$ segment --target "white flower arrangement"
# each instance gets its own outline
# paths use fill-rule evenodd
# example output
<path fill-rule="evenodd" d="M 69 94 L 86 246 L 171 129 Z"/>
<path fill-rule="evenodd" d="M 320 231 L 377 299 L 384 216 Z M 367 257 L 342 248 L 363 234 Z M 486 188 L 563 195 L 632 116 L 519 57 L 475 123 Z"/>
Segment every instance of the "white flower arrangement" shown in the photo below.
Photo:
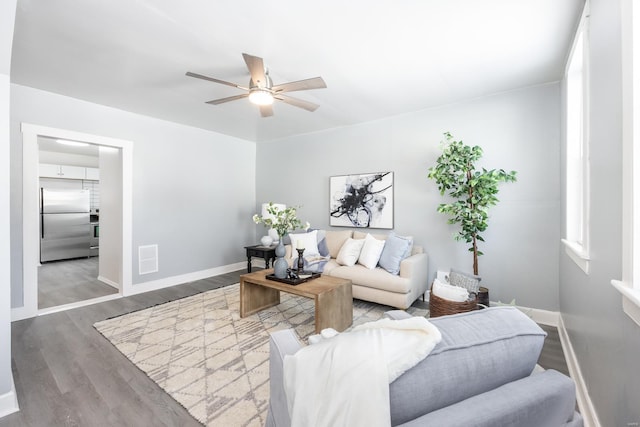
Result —
<path fill-rule="evenodd" d="M 271 201 L 267 207 L 267 212 L 272 216 L 265 218 L 255 213 L 252 218 L 255 224 L 264 224 L 269 228 L 275 229 L 281 239 L 283 237 L 289 232 L 287 231 L 303 228 L 303 223 L 296 216 L 297 207 L 288 207 L 283 210 L 280 209 L 272 203 Z M 304 229 L 307 230 L 310 226 L 309 222 L 306 222 Z"/>

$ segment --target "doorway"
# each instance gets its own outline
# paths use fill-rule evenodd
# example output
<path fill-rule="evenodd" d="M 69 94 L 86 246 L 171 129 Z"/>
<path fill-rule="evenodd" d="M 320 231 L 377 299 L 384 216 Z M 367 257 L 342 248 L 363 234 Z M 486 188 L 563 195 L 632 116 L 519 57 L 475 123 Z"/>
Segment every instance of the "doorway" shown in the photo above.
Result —
<path fill-rule="evenodd" d="M 53 311 L 57 311 L 111 299 L 131 293 L 132 246 L 132 193 L 130 184 L 132 173 L 132 142 L 118 139 L 54 128 L 22 123 L 21 127 L 23 144 L 23 279 L 22 297 L 23 306 L 12 308 L 12 321 L 33 317 Z M 87 142 L 100 147 L 101 167 L 104 159 L 106 170 L 100 184 L 104 187 L 102 194 L 110 199 L 112 214 L 107 218 L 101 218 L 101 228 L 107 227 L 112 231 L 108 238 L 100 238 L 99 275 L 102 281 L 117 289 L 117 294 L 92 299 L 41 310 L 38 307 L 38 267 L 40 263 L 39 156 L 38 137 Z"/>
<path fill-rule="evenodd" d="M 113 216 L 111 203 L 101 204 L 100 157 L 104 147 L 83 141 L 71 141 L 38 136 L 39 158 L 39 178 L 41 218 L 40 229 L 40 264 L 38 268 L 38 312 L 57 310 L 59 306 L 78 305 L 88 300 L 119 294 L 119 288 L 101 280 L 99 272 L 99 243 L 100 215 Z M 66 200 L 65 205 L 62 209 L 58 207 L 61 200 Z"/>

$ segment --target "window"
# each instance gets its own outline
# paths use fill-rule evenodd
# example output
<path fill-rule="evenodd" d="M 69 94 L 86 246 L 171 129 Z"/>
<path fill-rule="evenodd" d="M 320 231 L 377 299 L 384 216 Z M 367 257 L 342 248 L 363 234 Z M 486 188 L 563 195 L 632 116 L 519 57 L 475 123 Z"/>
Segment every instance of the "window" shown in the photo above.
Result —
<path fill-rule="evenodd" d="M 577 31 L 567 65 L 565 76 L 566 88 L 566 195 L 565 203 L 566 207 L 565 227 L 566 235 L 564 241 L 568 255 L 588 274 L 589 248 L 589 169 L 588 146 L 589 139 L 588 114 L 588 2 Z"/>
<path fill-rule="evenodd" d="M 622 248 L 622 280 L 611 280 L 612 285 L 623 294 L 623 310 L 640 326 L 640 141 L 640 7 L 635 7 L 633 0 L 625 0 L 621 3 L 623 7 L 622 16 L 623 92 L 623 157 L 622 194 L 623 202 L 622 209 L 623 213 Z"/>

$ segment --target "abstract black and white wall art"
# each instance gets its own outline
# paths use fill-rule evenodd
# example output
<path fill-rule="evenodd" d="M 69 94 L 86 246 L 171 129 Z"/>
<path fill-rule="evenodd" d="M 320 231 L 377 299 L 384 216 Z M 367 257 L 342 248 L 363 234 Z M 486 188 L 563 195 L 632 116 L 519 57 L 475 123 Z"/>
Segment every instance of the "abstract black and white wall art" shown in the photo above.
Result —
<path fill-rule="evenodd" d="M 345 175 L 330 177 L 330 226 L 393 229 L 393 171 L 352 175 Z"/>

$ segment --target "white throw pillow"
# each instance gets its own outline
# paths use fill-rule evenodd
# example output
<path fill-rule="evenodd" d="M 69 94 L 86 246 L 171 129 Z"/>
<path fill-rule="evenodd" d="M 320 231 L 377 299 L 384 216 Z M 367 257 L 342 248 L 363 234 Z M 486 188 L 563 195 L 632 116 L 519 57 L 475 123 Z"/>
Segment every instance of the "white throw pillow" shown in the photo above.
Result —
<path fill-rule="evenodd" d="M 303 256 L 314 255 L 319 255 L 319 252 L 317 244 L 317 229 L 307 233 L 295 234 L 290 234 L 292 253 L 291 256 L 294 259 L 298 257 L 298 253 L 296 249 L 303 245 L 304 249 Z"/>
<path fill-rule="evenodd" d="M 360 239 L 356 240 L 351 238 L 348 238 L 341 248 L 336 259 L 336 262 L 341 265 L 348 266 L 353 266 L 357 261 L 365 241 L 364 239 Z"/>
<path fill-rule="evenodd" d="M 377 265 L 384 247 L 385 241 L 374 238 L 371 234 L 367 234 L 364 240 L 364 244 L 358 259 L 358 263 L 364 266 L 369 269 L 374 269 Z"/>

